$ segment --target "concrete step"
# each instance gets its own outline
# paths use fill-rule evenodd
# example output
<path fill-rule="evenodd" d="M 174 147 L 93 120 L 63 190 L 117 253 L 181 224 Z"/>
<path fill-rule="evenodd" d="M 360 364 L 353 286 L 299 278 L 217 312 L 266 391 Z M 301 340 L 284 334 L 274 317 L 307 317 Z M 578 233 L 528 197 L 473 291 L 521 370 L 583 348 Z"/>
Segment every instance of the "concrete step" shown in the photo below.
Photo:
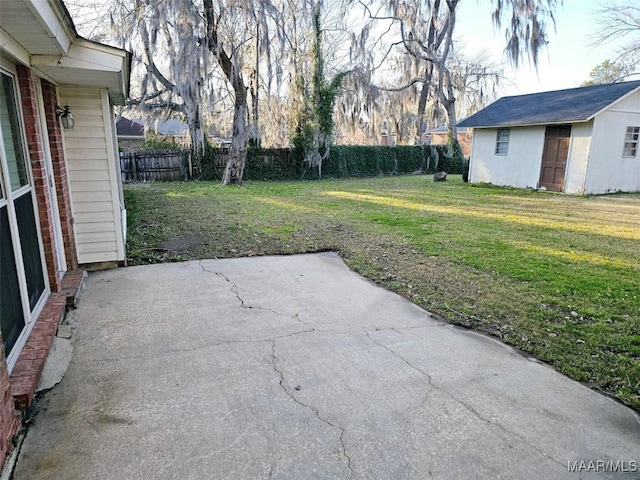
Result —
<path fill-rule="evenodd" d="M 76 270 L 74 271 L 67 271 L 62 279 L 61 294 L 66 297 L 66 302 L 67 308 L 76 308 L 85 285 L 87 274 L 85 270 Z"/>

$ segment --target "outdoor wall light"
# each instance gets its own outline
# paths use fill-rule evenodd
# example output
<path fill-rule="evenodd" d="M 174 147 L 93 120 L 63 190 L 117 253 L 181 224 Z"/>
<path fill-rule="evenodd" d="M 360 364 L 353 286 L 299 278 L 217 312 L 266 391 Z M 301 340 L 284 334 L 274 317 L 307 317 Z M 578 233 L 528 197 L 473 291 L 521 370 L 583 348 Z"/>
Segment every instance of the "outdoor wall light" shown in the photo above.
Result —
<path fill-rule="evenodd" d="M 72 129 L 75 123 L 75 119 L 72 113 L 68 104 L 63 108 L 56 105 L 56 114 L 61 121 L 62 125 L 64 129 Z"/>

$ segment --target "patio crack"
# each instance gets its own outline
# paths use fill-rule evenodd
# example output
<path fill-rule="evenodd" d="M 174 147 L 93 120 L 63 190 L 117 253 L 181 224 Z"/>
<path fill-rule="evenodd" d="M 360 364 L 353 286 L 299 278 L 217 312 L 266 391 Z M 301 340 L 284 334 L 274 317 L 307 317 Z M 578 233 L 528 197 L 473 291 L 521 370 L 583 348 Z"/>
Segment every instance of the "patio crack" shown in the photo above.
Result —
<path fill-rule="evenodd" d="M 285 380 L 283 372 L 278 367 L 276 357 L 275 348 L 276 344 L 275 340 L 271 340 L 272 354 L 271 359 L 274 370 L 279 377 L 279 385 L 286 395 L 290 397 L 295 403 L 307 409 L 311 410 L 320 421 L 341 432 L 339 438 L 341 446 L 341 454 L 346 459 L 349 472 L 349 478 L 353 478 L 354 472 L 352 465 L 352 460 L 350 456 L 347 452 L 346 443 L 345 445 L 344 437 L 346 430 L 327 419 L 322 417 L 318 409 L 312 405 L 307 404 L 298 399 L 289 391 L 285 385 Z"/>
<path fill-rule="evenodd" d="M 412 369 L 418 372 L 427 379 L 427 383 L 430 388 L 426 391 L 420 403 L 417 407 L 411 407 L 418 409 L 423 407 L 426 403 L 433 389 L 441 390 L 432 383 L 432 377 L 423 370 L 415 366 L 403 357 L 393 350 L 385 345 L 377 341 L 371 337 L 370 332 L 367 331 L 366 334 L 370 341 L 389 352 L 394 356 L 403 362 Z"/>
<path fill-rule="evenodd" d="M 240 295 L 238 289 L 238 285 L 230 279 L 222 272 L 217 272 L 209 270 L 202 264 L 202 259 L 198 263 L 203 272 L 213 274 L 224 279 L 227 283 L 231 285 L 230 290 L 236 297 L 240 303 L 241 308 L 250 309 L 263 310 L 268 311 L 276 315 L 281 316 L 289 317 L 287 315 L 267 307 L 261 307 L 250 305 L 245 303 L 244 299 Z M 294 318 L 296 321 L 301 322 L 297 315 L 292 315 L 291 318 Z"/>
<path fill-rule="evenodd" d="M 414 365 L 401 355 L 387 346 L 373 339 L 369 332 L 365 332 L 368 338 L 374 343 L 380 347 L 388 351 L 407 365 L 414 370 L 422 374 L 427 380 L 429 385 L 433 388 L 445 394 L 475 416 L 480 420 L 490 425 L 498 428 L 507 434 L 517 437 L 526 445 L 538 452 L 542 456 L 566 468 L 566 464 L 554 458 L 550 455 L 531 443 L 519 433 L 512 431 L 502 425 L 482 416 L 476 409 L 440 386 L 434 384 L 430 375 L 420 368 Z M 421 408 L 425 404 L 431 390 L 431 388 L 426 394 L 421 404 Z"/>

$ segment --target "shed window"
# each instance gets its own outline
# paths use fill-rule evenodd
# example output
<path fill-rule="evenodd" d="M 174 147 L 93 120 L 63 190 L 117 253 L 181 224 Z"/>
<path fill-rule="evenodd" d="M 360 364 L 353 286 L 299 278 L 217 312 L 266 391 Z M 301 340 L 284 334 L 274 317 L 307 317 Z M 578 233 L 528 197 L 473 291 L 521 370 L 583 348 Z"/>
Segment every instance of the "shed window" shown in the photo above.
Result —
<path fill-rule="evenodd" d="M 640 134 L 640 126 L 628 126 L 626 132 L 623 153 L 623 157 L 635 157 L 637 153 Z"/>
<path fill-rule="evenodd" d="M 510 134 L 510 129 L 506 128 L 502 129 L 498 129 L 497 134 L 495 152 L 496 155 L 507 155 L 508 153 L 509 138 Z"/>

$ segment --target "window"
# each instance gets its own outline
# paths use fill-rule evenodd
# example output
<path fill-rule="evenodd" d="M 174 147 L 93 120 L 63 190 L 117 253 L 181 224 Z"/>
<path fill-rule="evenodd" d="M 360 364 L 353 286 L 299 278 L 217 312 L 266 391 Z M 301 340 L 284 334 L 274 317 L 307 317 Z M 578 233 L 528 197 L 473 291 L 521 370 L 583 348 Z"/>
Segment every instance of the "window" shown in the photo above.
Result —
<path fill-rule="evenodd" d="M 509 138 L 510 134 L 510 129 L 506 128 L 502 128 L 497 130 L 497 134 L 495 152 L 496 155 L 507 155 L 508 153 Z"/>
<path fill-rule="evenodd" d="M 635 157 L 637 153 L 640 134 L 640 126 L 628 126 L 626 132 L 623 153 L 623 157 Z"/>
<path fill-rule="evenodd" d="M 23 119 L 15 74 L 0 69 L 0 184 L 0 268 L 0 330 L 8 367 L 11 371 L 46 300 L 48 291 L 43 260 L 43 250 L 39 234 L 35 207 L 37 200 L 35 192 L 29 181 L 30 176 L 25 134 L 21 124 Z"/>
<path fill-rule="evenodd" d="M 18 116 L 13 78 L 0 72 L 0 122 L 8 168 L 8 175 L 11 189 L 14 191 L 27 184 L 27 170 Z"/>

